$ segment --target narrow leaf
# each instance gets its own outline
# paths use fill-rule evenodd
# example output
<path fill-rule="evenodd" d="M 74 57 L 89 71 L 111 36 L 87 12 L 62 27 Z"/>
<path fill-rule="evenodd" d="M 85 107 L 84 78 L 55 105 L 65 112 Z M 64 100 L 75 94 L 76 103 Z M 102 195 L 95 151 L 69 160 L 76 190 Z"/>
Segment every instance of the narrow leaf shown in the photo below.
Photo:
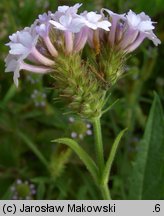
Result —
<path fill-rule="evenodd" d="M 49 165 L 47 161 L 43 155 L 38 149 L 34 143 L 23 133 L 19 131 L 18 133 L 17 131 L 17 134 L 24 142 L 33 152 L 40 160 L 46 167 L 48 169 L 49 169 Z"/>
<path fill-rule="evenodd" d="M 129 199 L 140 199 L 138 200 L 145 199 L 164 199 L 164 183 L 163 185 L 164 177 L 164 117 L 161 104 L 158 95 L 155 95 L 148 119 L 145 131 L 143 138 L 139 144 L 138 148 L 138 152 L 135 160 L 133 164 L 133 170 L 130 179 Z"/>
<path fill-rule="evenodd" d="M 16 93 L 17 89 L 15 85 L 14 84 L 12 85 L 11 86 L 7 92 L 4 98 L 3 99 L 2 103 L 5 104 L 13 97 L 14 97 L 14 96 Z"/>
<path fill-rule="evenodd" d="M 78 144 L 77 142 L 69 138 L 60 138 L 52 141 L 55 142 L 67 145 L 68 146 L 75 152 L 85 165 L 88 170 L 96 181 L 97 178 L 97 174 L 98 172 L 97 167 L 95 163 L 88 154 L 88 153 L 83 150 Z"/>
<path fill-rule="evenodd" d="M 37 200 L 43 200 L 44 198 L 45 193 L 46 189 L 45 182 L 43 181 L 41 181 L 38 186 L 37 191 Z"/>
<path fill-rule="evenodd" d="M 109 111 L 109 110 L 113 108 L 114 105 L 118 102 L 119 102 L 119 99 L 118 99 L 115 101 L 104 110 L 103 109 L 102 114 L 104 114 Z"/>
<path fill-rule="evenodd" d="M 113 162 L 116 154 L 119 143 L 122 137 L 127 129 L 125 129 L 121 131 L 116 138 L 112 146 L 109 156 L 104 169 L 102 178 L 102 182 L 103 186 L 105 183 L 106 185 L 109 180 L 110 173 Z"/>

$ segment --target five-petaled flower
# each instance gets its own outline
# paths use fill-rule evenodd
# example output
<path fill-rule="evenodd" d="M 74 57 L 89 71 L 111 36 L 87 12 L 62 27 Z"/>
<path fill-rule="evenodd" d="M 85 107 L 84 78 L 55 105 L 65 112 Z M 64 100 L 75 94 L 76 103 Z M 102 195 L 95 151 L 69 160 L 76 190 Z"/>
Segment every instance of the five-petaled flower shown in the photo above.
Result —
<path fill-rule="evenodd" d="M 101 11 L 102 13 L 107 12 L 109 16 L 109 20 L 111 21 L 112 25 L 109 33 L 108 34 L 108 41 L 109 45 L 113 47 L 117 47 L 118 49 L 122 50 L 127 53 L 129 53 L 133 51 L 142 43 L 145 38 L 147 38 L 153 41 L 154 45 L 156 45 L 160 44 L 160 41 L 153 32 L 154 26 L 153 27 L 154 22 L 152 22 L 149 16 L 148 16 L 143 12 L 139 14 L 135 14 L 134 12 L 130 10 L 127 14 L 117 14 L 107 9 L 102 9 Z"/>
<path fill-rule="evenodd" d="M 126 14 L 117 14 L 107 9 L 102 9 L 100 14 L 92 11 L 90 12 L 85 11 L 78 15 L 78 10 L 82 4 L 76 4 L 72 7 L 66 6 L 59 6 L 57 11 L 54 13 L 51 12 L 40 14 L 31 27 L 28 27 L 9 36 L 10 42 L 6 44 L 10 49 L 9 54 L 5 60 L 6 66 L 6 72 L 14 72 L 13 81 L 18 87 L 18 79 L 20 75 L 20 70 L 26 70 L 31 72 L 44 74 L 45 73 L 53 72 L 54 67 L 56 60 L 60 54 L 64 52 L 65 55 L 71 55 L 75 53 L 79 53 L 84 47 L 87 41 L 91 47 L 97 49 L 96 56 L 101 50 L 101 44 L 112 47 L 116 50 L 121 50 L 125 53 L 129 53 L 133 51 L 142 43 L 145 38 L 151 39 L 156 46 L 161 43 L 160 41 L 153 32 L 154 26 L 149 16 L 144 13 L 136 14 L 131 10 Z M 104 16 L 106 11 L 109 16 Z"/>

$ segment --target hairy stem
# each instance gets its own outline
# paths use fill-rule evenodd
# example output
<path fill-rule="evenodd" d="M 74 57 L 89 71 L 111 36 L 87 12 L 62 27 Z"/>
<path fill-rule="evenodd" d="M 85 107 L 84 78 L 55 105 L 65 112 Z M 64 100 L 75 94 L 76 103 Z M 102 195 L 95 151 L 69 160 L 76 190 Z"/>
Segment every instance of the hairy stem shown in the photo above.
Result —
<path fill-rule="evenodd" d="M 109 190 L 108 185 L 107 183 L 102 185 L 101 180 L 102 174 L 103 176 L 104 164 L 104 156 L 103 145 L 102 136 L 101 127 L 100 118 L 98 117 L 99 118 L 94 118 L 93 123 L 94 132 L 95 142 L 96 152 L 97 158 L 97 162 L 99 170 L 99 173 L 98 186 L 100 189 L 102 196 L 104 200 L 109 200 L 111 199 Z"/>
<path fill-rule="evenodd" d="M 104 155 L 103 148 L 102 135 L 101 131 L 100 118 L 95 118 L 93 122 L 94 134 L 95 139 L 95 143 L 96 147 L 95 145 L 96 150 L 97 162 L 99 169 L 99 176 L 101 176 L 104 166 Z"/>

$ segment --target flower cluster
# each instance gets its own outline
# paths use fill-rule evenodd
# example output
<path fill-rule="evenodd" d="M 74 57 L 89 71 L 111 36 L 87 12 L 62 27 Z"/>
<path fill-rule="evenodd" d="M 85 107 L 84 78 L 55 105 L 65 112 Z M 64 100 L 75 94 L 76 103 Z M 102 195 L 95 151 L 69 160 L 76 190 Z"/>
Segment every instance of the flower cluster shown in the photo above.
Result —
<path fill-rule="evenodd" d="M 45 107 L 46 105 L 46 94 L 36 89 L 35 89 L 31 95 L 31 97 L 33 100 L 36 107 Z"/>
<path fill-rule="evenodd" d="M 26 78 L 29 83 L 34 85 L 35 84 L 40 83 L 38 82 L 42 79 L 41 78 L 40 76 L 35 76 L 35 74 L 28 74 L 26 77 Z"/>
<path fill-rule="evenodd" d="M 22 200 L 24 199 L 29 200 L 34 198 L 32 197 L 36 194 L 36 190 L 34 185 L 29 183 L 28 181 L 24 181 L 24 183 L 21 179 L 17 179 L 13 186 L 11 187 L 12 197 L 13 200 Z"/>
<path fill-rule="evenodd" d="M 110 22 L 102 20 L 102 15 L 99 15 L 94 12 L 85 13 L 82 15 L 77 14 L 78 9 L 82 4 L 77 4 L 72 7 L 64 6 L 58 7 L 58 11 L 54 13 L 49 12 L 41 15 L 40 14 L 38 18 L 31 27 L 27 27 L 21 31 L 18 31 L 10 36 L 9 35 L 10 42 L 6 45 L 10 47 L 9 54 L 5 60 L 6 64 L 6 72 L 14 71 L 14 81 L 17 87 L 18 86 L 19 70 L 26 70 L 35 73 L 45 73 L 52 72 L 54 63 L 55 65 L 55 59 L 58 55 L 57 47 L 58 49 L 62 44 L 62 38 L 64 35 L 65 44 L 65 48 L 64 48 L 67 53 L 76 52 L 80 51 L 84 46 L 87 40 L 87 35 L 88 29 L 94 29 L 101 28 L 105 30 L 109 30 L 108 27 L 110 27 Z"/>
<path fill-rule="evenodd" d="M 108 35 L 108 41 L 110 46 L 117 46 L 117 48 L 122 50 L 127 53 L 129 53 L 133 51 L 142 43 L 145 38 L 147 38 L 153 41 L 153 42 L 156 46 L 161 43 L 160 42 L 160 41 L 152 31 L 155 27 L 153 26 L 154 22 L 152 22 L 149 16 L 148 16 L 143 12 L 139 14 L 135 14 L 134 12 L 130 10 L 127 14 L 122 14 L 122 15 L 114 13 L 111 11 L 107 9 L 102 9 L 102 13 L 106 11 L 109 16 L 109 20 L 111 20 L 111 24 L 112 24 L 110 31 Z"/>
<path fill-rule="evenodd" d="M 59 6 L 57 12 L 53 13 L 50 12 L 39 15 L 39 17 L 31 27 L 27 27 L 21 31 L 18 31 L 9 37 L 11 41 L 6 45 L 10 47 L 9 54 L 6 59 L 6 72 L 13 71 L 14 73 L 14 81 L 16 85 L 18 85 L 19 71 L 23 69 L 35 73 L 45 73 L 52 72 L 52 68 L 55 63 L 55 59 L 58 55 L 57 49 L 61 41 L 57 40 L 57 33 L 59 38 L 63 31 L 64 35 L 65 45 L 65 50 L 67 53 L 78 52 L 82 49 L 87 41 L 93 45 L 95 40 L 95 31 L 101 29 L 101 34 L 108 31 L 108 41 L 110 46 L 117 46 L 127 52 L 131 52 L 139 46 L 145 38 L 147 38 L 153 41 L 156 46 L 161 42 L 155 35 L 152 30 L 154 29 L 153 23 L 151 20 L 144 12 L 137 15 L 133 12 L 131 10 L 126 14 L 119 15 L 107 9 L 102 9 L 100 15 L 95 12 L 84 12 L 79 15 L 77 12 L 81 4 L 76 4 L 72 7 L 64 6 Z M 104 15 L 104 11 L 108 13 L 109 19 Z"/>
<path fill-rule="evenodd" d="M 101 9 L 100 13 L 83 11 L 80 15 L 77 10 L 83 5 L 78 3 L 71 7 L 65 6 L 59 6 L 55 13 L 50 12 L 40 15 L 30 27 L 26 27 L 22 31 L 18 31 L 9 37 L 11 41 L 6 45 L 10 47 L 9 54 L 5 60 L 6 64 L 6 72 L 14 72 L 13 81 L 18 87 L 18 80 L 21 70 L 25 70 L 30 72 L 43 74 L 51 72 L 56 83 L 55 86 L 59 91 L 61 96 L 69 100 L 69 107 L 74 109 L 76 112 L 88 117 L 93 111 L 96 115 L 100 115 L 106 91 L 118 80 L 124 70 L 125 56 L 133 51 L 142 43 L 145 38 L 151 39 L 156 46 L 161 43 L 153 32 L 154 24 L 149 17 L 144 13 L 136 14 L 130 10 L 127 14 L 117 14 L 107 9 Z M 86 45 L 90 46 L 88 58 L 84 60 L 81 55 L 81 52 Z"/>
<path fill-rule="evenodd" d="M 92 125 L 90 123 L 76 119 L 73 117 L 69 117 L 69 123 L 71 123 L 69 129 L 71 137 L 71 138 L 78 139 L 83 139 L 86 135 L 91 136 L 92 134 Z"/>

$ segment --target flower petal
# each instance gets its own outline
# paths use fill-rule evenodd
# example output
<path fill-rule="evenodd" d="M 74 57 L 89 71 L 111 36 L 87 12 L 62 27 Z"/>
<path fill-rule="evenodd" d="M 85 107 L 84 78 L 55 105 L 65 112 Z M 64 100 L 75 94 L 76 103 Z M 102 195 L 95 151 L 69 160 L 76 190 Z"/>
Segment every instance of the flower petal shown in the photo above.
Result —
<path fill-rule="evenodd" d="M 25 54 L 26 55 L 29 51 L 29 49 L 25 47 L 21 44 L 19 43 L 14 43 L 16 44 L 11 44 L 10 46 L 11 50 L 9 52 L 10 54 L 17 55 L 24 55 Z"/>
<path fill-rule="evenodd" d="M 25 31 L 23 32 L 22 32 L 18 35 L 19 41 L 19 42 L 25 46 L 26 47 L 30 48 L 32 43 L 33 39 L 29 32 Z"/>
<path fill-rule="evenodd" d="M 57 28 L 57 29 L 65 31 L 67 29 L 65 27 L 58 22 L 57 22 L 53 20 L 48 21 Z"/>
<path fill-rule="evenodd" d="M 70 15 L 64 15 L 60 17 L 59 21 L 61 24 L 62 25 L 65 27 L 67 27 L 71 24 L 72 18 Z"/>

